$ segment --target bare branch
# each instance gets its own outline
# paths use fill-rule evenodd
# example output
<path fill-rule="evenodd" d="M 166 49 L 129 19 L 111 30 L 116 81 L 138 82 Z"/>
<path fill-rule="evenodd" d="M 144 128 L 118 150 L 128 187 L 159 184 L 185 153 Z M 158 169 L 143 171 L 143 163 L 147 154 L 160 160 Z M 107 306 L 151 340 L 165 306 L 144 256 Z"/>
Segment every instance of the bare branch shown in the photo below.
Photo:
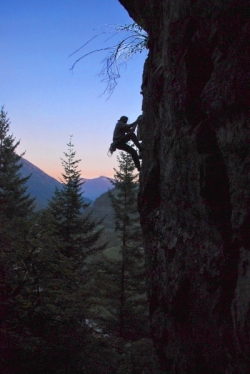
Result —
<path fill-rule="evenodd" d="M 70 57 L 84 48 L 93 40 L 101 35 L 113 33 L 112 35 L 105 39 L 103 43 L 109 42 L 113 38 L 117 37 L 121 38 L 118 42 L 110 46 L 93 50 L 79 57 L 73 64 L 70 70 L 73 70 L 77 63 L 91 54 L 99 52 L 108 51 L 107 56 L 102 61 L 103 65 L 99 74 L 102 79 L 101 81 L 106 83 L 106 87 L 103 93 L 104 94 L 108 93 L 108 98 L 111 96 L 117 84 L 117 81 L 120 77 L 120 68 L 134 55 L 139 52 L 140 53 L 147 48 L 148 37 L 145 31 L 135 23 L 132 24 L 119 26 L 114 26 L 109 30 L 105 30 L 99 33 L 90 39 L 78 49 L 70 55 Z M 126 34 L 122 38 L 121 33 Z"/>
<path fill-rule="evenodd" d="M 94 53 L 103 51 L 112 49 L 112 47 L 106 47 L 108 48 L 104 48 L 92 51 L 87 53 L 76 60 L 70 69 L 71 70 L 73 70 L 75 65 L 81 60 L 86 57 Z"/>
<path fill-rule="evenodd" d="M 100 33 L 94 36 L 83 45 L 75 51 L 68 56 L 70 57 L 79 51 L 83 48 L 93 40 L 99 36 L 99 35 L 103 33 L 103 32 Z"/>

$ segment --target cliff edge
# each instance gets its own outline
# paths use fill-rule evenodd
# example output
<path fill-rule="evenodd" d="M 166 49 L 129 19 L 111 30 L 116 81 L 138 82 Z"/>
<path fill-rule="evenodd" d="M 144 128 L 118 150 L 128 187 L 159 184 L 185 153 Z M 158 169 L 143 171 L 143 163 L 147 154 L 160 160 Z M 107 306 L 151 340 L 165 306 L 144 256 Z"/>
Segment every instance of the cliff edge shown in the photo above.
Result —
<path fill-rule="evenodd" d="M 250 199 L 250 122 L 249 118 L 250 98 L 250 1 L 223 0 L 119 0 L 129 13 L 149 34 L 149 54 L 144 67 L 142 86 L 144 123 L 142 131 L 144 150 L 140 181 L 139 206 L 147 256 L 151 325 L 154 342 L 167 374 L 246 374 L 250 372 Z"/>

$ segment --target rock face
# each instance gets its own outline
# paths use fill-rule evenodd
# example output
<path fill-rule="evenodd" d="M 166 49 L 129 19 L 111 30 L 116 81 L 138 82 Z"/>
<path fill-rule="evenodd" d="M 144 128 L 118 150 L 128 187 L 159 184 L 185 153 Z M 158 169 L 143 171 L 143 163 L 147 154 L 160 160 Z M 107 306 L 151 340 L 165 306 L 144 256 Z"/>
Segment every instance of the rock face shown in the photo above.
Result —
<path fill-rule="evenodd" d="M 250 372 L 250 119 L 250 1 L 224 0 L 119 0 L 129 13 L 149 34 L 149 54 L 145 64 L 142 84 L 144 124 L 142 137 L 144 146 L 143 160 L 140 181 L 139 206 L 147 256 L 151 323 L 153 338 L 166 373 L 177 374 L 246 374 Z"/>

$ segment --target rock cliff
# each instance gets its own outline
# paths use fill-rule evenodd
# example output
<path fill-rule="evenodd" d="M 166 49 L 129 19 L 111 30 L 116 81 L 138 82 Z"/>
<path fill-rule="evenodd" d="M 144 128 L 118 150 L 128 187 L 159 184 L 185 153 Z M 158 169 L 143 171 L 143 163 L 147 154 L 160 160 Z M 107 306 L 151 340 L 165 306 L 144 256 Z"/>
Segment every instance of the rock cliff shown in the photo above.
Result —
<path fill-rule="evenodd" d="M 250 0 L 120 0 L 132 18 L 149 33 L 149 54 L 145 64 L 142 84 L 144 124 L 142 136 L 144 148 L 142 168 L 140 179 L 139 206 L 147 256 L 150 310 L 153 339 L 166 372 L 172 374 L 246 374 L 250 372 L 250 168 Z"/>

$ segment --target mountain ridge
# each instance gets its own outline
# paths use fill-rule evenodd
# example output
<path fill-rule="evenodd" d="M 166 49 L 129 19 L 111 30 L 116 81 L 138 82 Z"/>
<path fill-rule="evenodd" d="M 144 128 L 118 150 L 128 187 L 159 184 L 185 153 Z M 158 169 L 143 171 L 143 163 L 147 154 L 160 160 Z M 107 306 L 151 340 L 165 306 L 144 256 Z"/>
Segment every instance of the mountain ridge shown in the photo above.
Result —
<path fill-rule="evenodd" d="M 22 168 L 20 169 L 20 173 L 22 177 L 31 176 L 27 182 L 28 192 L 32 198 L 35 197 L 36 210 L 38 210 L 46 208 L 48 202 L 52 197 L 54 193 L 56 187 L 60 189 L 62 187 L 62 183 L 56 179 L 49 175 L 26 159 L 21 158 Z M 101 176 L 96 178 L 91 179 L 82 177 L 81 180 L 84 182 L 82 186 L 83 197 L 86 202 L 92 204 L 95 199 L 113 187 L 111 183 L 106 176 Z"/>
<path fill-rule="evenodd" d="M 82 187 L 82 189 L 88 198 L 89 198 L 94 201 L 97 198 L 105 192 L 113 188 L 113 186 L 109 179 L 110 178 L 108 178 L 104 176 L 102 176 L 95 178 L 91 179 L 85 178 L 81 178 L 81 179 L 84 183 Z"/>

